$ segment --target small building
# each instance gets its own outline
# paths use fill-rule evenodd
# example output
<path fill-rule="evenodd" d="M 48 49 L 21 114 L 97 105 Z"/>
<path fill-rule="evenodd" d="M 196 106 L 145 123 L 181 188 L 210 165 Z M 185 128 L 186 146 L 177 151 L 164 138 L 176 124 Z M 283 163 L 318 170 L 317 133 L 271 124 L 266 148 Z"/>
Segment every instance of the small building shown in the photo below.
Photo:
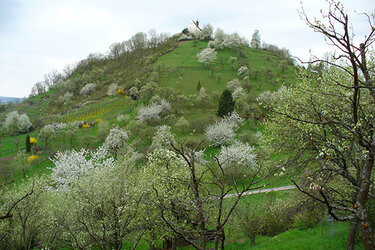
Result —
<path fill-rule="evenodd" d="M 192 20 L 191 19 L 190 23 L 189 23 L 187 28 L 190 33 L 194 34 L 198 33 L 202 31 L 199 26 L 199 21 L 197 20 L 196 22 Z"/>

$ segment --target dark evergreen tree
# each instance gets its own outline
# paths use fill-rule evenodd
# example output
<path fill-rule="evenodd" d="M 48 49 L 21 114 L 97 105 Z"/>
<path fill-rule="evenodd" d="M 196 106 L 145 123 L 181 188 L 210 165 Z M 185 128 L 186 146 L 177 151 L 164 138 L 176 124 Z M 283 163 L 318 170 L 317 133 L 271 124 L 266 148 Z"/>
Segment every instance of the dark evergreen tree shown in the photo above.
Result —
<path fill-rule="evenodd" d="M 26 137 L 26 151 L 27 153 L 31 152 L 31 148 L 30 137 L 28 134 Z"/>
<path fill-rule="evenodd" d="M 196 87 L 197 92 L 198 91 L 199 92 L 201 88 L 201 84 L 199 80 Z"/>
<path fill-rule="evenodd" d="M 229 89 L 225 89 L 222 93 L 221 98 L 220 96 L 219 102 L 217 114 L 218 116 L 223 117 L 234 110 L 235 105 L 235 101 L 233 99 L 231 91 Z"/>

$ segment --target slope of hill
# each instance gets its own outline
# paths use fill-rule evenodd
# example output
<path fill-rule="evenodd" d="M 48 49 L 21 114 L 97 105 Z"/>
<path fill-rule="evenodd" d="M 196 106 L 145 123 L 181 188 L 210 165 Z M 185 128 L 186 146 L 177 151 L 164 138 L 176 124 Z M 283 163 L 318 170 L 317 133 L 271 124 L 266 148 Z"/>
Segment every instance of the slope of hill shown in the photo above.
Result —
<path fill-rule="evenodd" d="M 92 122 L 98 122 L 90 131 L 80 129 L 71 144 L 76 148 L 98 146 L 104 141 L 97 134 L 101 129 L 100 124 L 115 124 L 126 129 L 130 132 L 130 141 L 140 152 L 146 152 L 156 126 L 164 124 L 171 126 L 173 132 L 190 143 L 196 143 L 203 137 L 204 131 L 208 124 L 215 122 L 218 99 L 221 93 L 227 86 L 227 82 L 239 77 L 236 70 L 242 65 L 247 65 L 251 71 L 247 80 L 240 80 L 245 93 L 242 100 L 238 100 L 237 111 L 248 120 L 238 133 L 243 138 L 248 138 L 247 134 L 251 134 L 259 130 L 256 120 L 259 116 L 260 112 L 255 102 L 256 95 L 267 90 L 275 90 L 283 84 L 292 84 L 294 67 L 286 63 L 274 53 L 264 50 L 257 50 L 247 47 L 242 47 L 239 51 L 226 48 L 218 51 L 214 71 L 197 61 L 197 53 L 207 47 L 207 42 L 184 41 L 177 44 L 173 43 L 171 48 L 163 50 L 170 52 L 157 54 L 153 51 L 145 53 L 143 57 L 133 59 L 135 64 L 139 64 L 138 71 L 126 74 L 118 67 L 119 59 L 106 59 L 95 58 L 85 59 L 62 85 L 55 86 L 51 91 L 30 98 L 11 108 L 22 113 L 28 114 L 33 122 L 34 130 L 31 134 L 36 137 L 40 128 L 51 122 L 66 123 L 77 121 Z M 172 105 L 172 113 L 162 120 L 142 124 L 136 123 L 134 119 L 140 106 L 148 104 L 151 98 L 157 96 L 167 99 Z M 106 94 L 107 90 L 113 79 L 118 79 L 118 86 L 128 91 L 132 88 L 136 88 L 138 100 L 131 100 L 129 93 L 112 97 Z M 46 153 L 69 148 L 64 135 L 59 135 L 51 142 Z M 97 89 L 88 95 L 81 94 L 79 88 L 85 86 L 91 80 L 96 81 Z M 17 153 L 19 145 L 14 145 L 8 153 L 2 152 L 0 156 L 13 157 Z M 196 89 L 198 84 L 205 89 L 206 98 L 200 99 L 200 91 Z M 72 96 L 64 102 L 58 102 L 67 92 Z M 129 115 L 126 121 L 117 121 L 118 115 Z M 237 62 L 231 63 L 230 58 L 237 58 Z M 180 118 L 185 124 L 181 125 L 177 122 Z M 13 141 L 4 137 L 4 141 Z M 9 109 L 2 114 L 8 113 Z"/>

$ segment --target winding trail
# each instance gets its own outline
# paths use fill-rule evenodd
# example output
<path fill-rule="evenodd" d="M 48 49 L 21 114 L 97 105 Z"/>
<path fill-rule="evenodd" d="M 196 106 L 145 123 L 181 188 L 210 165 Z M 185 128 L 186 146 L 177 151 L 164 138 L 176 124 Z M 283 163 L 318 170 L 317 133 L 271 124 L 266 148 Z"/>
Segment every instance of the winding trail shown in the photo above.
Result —
<path fill-rule="evenodd" d="M 295 189 L 297 188 L 293 185 L 289 185 L 287 186 L 276 187 L 272 188 L 262 189 L 250 191 L 245 192 L 242 196 L 253 195 L 251 194 L 266 193 L 276 191 L 281 191 Z M 237 194 L 228 194 L 223 198 L 232 198 L 237 196 Z"/>

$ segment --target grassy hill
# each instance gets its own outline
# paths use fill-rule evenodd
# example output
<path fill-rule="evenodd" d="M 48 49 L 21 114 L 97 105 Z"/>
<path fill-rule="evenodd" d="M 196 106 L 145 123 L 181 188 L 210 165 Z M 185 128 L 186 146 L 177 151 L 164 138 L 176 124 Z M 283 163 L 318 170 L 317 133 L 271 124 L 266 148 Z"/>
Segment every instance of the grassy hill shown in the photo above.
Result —
<path fill-rule="evenodd" d="M 216 114 L 220 95 L 227 86 L 228 81 L 239 78 L 237 71 L 240 66 L 246 65 L 250 71 L 248 79 L 240 79 L 244 94 L 237 102 L 236 110 L 245 120 L 244 124 L 236 133 L 236 139 L 257 147 L 256 132 L 262 131 L 262 110 L 257 106 L 256 97 L 264 91 L 276 91 L 280 86 L 293 84 L 295 67 L 283 57 L 271 51 L 243 47 L 239 49 L 226 48 L 218 50 L 214 70 L 197 61 L 197 53 L 208 47 L 207 41 L 185 41 L 177 43 L 175 37 L 163 47 L 132 52 L 128 55 L 124 54 L 116 58 L 91 57 L 82 61 L 63 83 L 52 87 L 50 91 L 27 99 L 21 104 L 9 105 L 3 108 L 0 114 L 3 120 L 8 112 L 15 110 L 28 115 L 33 123 L 33 130 L 29 133 L 39 141 L 35 146 L 39 160 L 24 169 L 15 168 L 14 162 L 18 152 L 24 150 L 26 134 L 10 135 L 3 129 L 0 146 L 0 183 L 15 181 L 16 184 L 35 175 L 48 174 L 53 164 L 48 158 L 58 151 L 83 148 L 95 149 L 101 146 L 111 127 L 121 127 L 129 133 L 129 144 L 136 150 L 146 155 L 149 151 L 153 136 L 158 126 L 168 125 L 179 140 L 189 146 L 196 146 L 201 142 L 207 156 L 218 152 L 219 148 L 211 145 L 204 139 L 207 126 L 220 119 Z M 172 111 L 158 120 L 146 122 L 136 121 L 139 108 L 163 97 L 171 103 Z M 71 123 L 77 121 L 95 124 L 90 128 L 79 128 L 74 134 L 58 133 L 46 141 L 39 137 L 40 131 L 45 125 L 53 123 Z M 237 233 L 238 227 L 234 227 L 233 233 L 228 235 L 233 243 L 228 244 L 229 249 L 247 248 L 250 240 L 242 241 L 245 236 L 241 233 Z M 289 184 L 290 176 L 272 178 L 265 183 L 270 186 L 280 186 Z M 115 96 L 108 96 L 107 91 L 111 83 L 118 83 L 118 88 L 126 90 L 124 94 Z M 275 244 L 275 238 L 261 237 L 259 249 L 270 249 L 269 246 Z M 79 92 L 88 83 L 95 83 L 97 89 L 86 95 Z M 259 196 L 246 197 L 247 202 L 265 202 L 268 196 Z M 280 238 L 287 238 L 294 240 L 293 235 L 301 235 L 301 230 L 284 233 Z M 293 199 L 291 193 L 275 195 L 277 199 L 284 200 Z M 316 236 L 319 232 L 319 227 L 304 231 L 308 234 L 312 233 Z M 206 96 L 202 99 L 198 85 L 205 89 Z M 137 91 L 135 101 L 129 96 L 132 89 Z M 59 100 L 68 93 L 72 94 L 69 100 L 61 101 Z M 347 229 L 346 224 L 340 227 L 340 236 Z M 290 242 L 284 242 L 284 249 L 288 249 Z M 124 119 L 118 119 L 119 115 L 125 115 Z M 235 62 L 231 64 L 231 59 L 236 58 Z M 320 247 L 321 241 L 315 239 Z M 139 245 L 147 247 L 144 242 Z M 301 246 L 306 243 L 301 241 Z"/>

